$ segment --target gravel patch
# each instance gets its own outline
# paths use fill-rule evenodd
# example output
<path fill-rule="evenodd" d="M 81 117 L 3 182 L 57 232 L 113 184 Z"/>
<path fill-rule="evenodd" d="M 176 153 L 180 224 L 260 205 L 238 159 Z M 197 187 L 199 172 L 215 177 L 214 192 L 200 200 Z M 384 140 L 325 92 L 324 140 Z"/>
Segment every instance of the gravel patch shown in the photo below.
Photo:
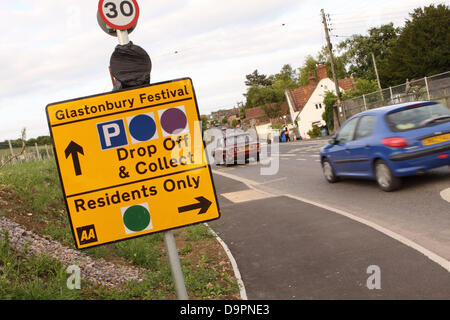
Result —
<path fill-rule="evenodd" d="M 32 232 L 26 230 L 19 224 L 10 220 L 5 217 L 0 217 L 0 239 L 4 237 L 4 231 L 8 232 L 11 245 L 17 250 L 22 252 L 26 249 L 28 253 L 35 255 L 46 254 L 62 262 L 65 266 L 76 265 L 81 268 L 81 275 L 82 279 L 106 286 L 119 286 L 130 280 L 142 281 L 147 270 L 142 268 L 114 264 L 101 258 L 92 258 L 81 252 L 67 247 L 56 241 L 47 239 Z"/>

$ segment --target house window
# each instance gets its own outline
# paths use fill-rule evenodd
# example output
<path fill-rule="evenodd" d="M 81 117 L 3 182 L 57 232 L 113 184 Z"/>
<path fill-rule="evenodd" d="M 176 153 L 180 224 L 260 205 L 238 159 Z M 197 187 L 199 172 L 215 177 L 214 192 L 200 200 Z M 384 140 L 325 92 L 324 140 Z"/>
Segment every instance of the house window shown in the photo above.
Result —
<path fill-rule="evenodd" d="M 322 104 L 320 102 L 319 104 L 315 104 L 316 109 L 321 109 L 322 108 Z"/>

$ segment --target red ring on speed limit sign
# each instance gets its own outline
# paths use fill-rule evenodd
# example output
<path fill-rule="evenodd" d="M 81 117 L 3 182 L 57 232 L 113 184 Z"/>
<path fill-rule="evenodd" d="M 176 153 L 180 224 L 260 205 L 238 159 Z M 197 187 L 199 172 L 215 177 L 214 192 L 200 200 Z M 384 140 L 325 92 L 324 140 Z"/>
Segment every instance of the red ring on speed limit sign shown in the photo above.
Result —
<path fill-rule="evenodd" d="M 138 4 L 136 0 L 100 0 L 98 6 L 98 11 L 101 19 L 110 27 L 117 30 L 127 30 L 134 26 L 137 22 L 139 17 L 139 13 L 140 13 Z"/>

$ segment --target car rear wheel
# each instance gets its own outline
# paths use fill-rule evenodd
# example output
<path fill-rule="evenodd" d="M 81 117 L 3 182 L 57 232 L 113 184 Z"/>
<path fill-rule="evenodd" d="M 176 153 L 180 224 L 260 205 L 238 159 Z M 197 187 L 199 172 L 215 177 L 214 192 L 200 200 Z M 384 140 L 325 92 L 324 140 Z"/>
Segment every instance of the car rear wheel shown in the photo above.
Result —
<path fill-rule="evenodd" d="M 338 175 L 337 177 L 332 166 L 328 159 L 324 159 L 322 163 L 323 173 L 326 180 L 330 183 L 334 183 L 338 181 L 339 179 Z"/>
<path fill-rule="evenodd" d="M 388 192 L 393 191 L 399 188 L 401 184 L 401 180 L 397 177 L 392 174 L 392 172 L 387 164 L 382 160 L 376 160 L 374 168 L 376 180 L 380 188 L 384 191 Z"/>

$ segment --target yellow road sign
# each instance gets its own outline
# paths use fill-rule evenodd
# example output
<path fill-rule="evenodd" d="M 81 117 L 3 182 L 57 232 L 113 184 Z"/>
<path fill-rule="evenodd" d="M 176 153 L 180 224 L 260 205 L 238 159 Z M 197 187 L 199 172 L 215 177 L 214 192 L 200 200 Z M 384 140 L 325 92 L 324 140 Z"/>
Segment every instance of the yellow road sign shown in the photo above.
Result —
<path fill-rule="evenodd" d="M 202 136 L 198 108 L 191 79 L 185 78 L 134 89 L 104 94 L 51 104 L 46 109 L 48 122 L 53 141 L 58 167 L 71 225 L 77 248 L 85 248 L 216 219 L 220 216 L 210 168 L 207 162 Z"/>

